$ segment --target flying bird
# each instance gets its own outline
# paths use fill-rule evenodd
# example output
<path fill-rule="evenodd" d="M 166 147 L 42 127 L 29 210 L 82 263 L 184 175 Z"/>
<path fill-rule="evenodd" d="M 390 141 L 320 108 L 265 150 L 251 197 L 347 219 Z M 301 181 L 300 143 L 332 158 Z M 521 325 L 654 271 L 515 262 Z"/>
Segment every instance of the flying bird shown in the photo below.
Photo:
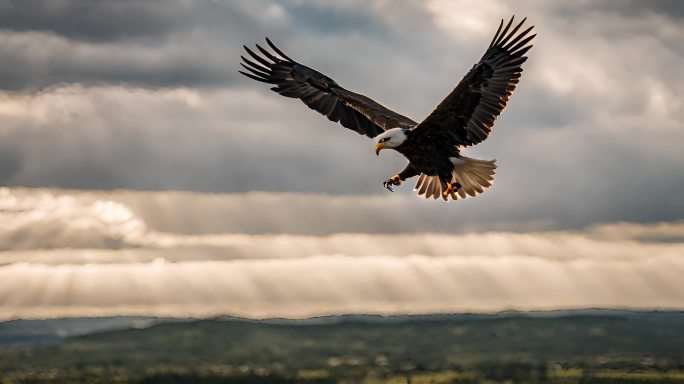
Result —
<path fill-rule="evenodd" d="M 244 46 L 251 59 L 243 56 L 241 65 L 249 72 L 238 71 L 251 79 L 274 85 L 271 89 L 283 96 L 300 99 L 310 108 L 324 115 L 330 120 L 375 140 L 376 156 L 383 149 L 395 149 L 409 160 L 406 168 L 382 183 L 390 191 L 408 178 L 419 176 L 415 189 L 426 198 L 458 199 L 476 195 L 492 185 L 497 160 L 478 160 L 461 155 L 461 149 L 481 142 L 488 137 L 496 119 L 504 109 L 521 76 L 522 64 L 528 59 L 525 55 L 533 45 L 529 44 L 536 34 L 529 35 L 533 26 L 520 31 L 526 19 L 513 27 L 513 16 L 505 26 L 503 19 L 483 56 L 429 116 L 419 123 L 387 108 L 366 96 L 347 90 L 329 77 L 288 57 L 267 38 L 266 42 L 275 53 L 256 45 L 261 55 Z"/>

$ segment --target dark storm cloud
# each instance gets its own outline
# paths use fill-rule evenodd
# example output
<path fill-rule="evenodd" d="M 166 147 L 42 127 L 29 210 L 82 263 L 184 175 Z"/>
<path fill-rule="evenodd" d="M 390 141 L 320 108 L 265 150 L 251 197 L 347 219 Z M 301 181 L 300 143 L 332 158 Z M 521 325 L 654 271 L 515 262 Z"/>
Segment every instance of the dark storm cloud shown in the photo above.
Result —
<path fill-rule="evenodd" d="M 358 34 L 367 35 L 380 36 L 386 32 L 383 20 L 378 20 L 373 13 L 364 12 L 364 9 L 360 7 L 355 10 L 348 10 L 342 11 L 320 4 L 309 4 L 301 2 L 289 2 L 287 9 L 287 13 L 291 18 L 293 24 L 312 33 L 327 35 L 350 34 L 354 33 Z"/>
<path fill-rule="evenodd" d="M 37 31 L 53 33 L 71 38 L 93 41 L 103 41 L 139 37 L 162 36 L 172 31 L 187 27 L 194 14 L 194 9 L 189 2 L 169 1 L 167 7 L 155 1 L 129 1 L 57 0 L 48 2 L 37 0 L 5 0 L 0 3 L 0 29 L 16 31 Z"/>
<path fill-rule="evenodd" d="M 98 1 L 62 0 L 48 3 L 31 1 L 0 3 L 0 57 L 5 58 L 0 64 L 0 88 L 12 90 L 37 89 L 63 83 L 102 84 L 112 83 L 148 87 L 194 86 L 207 87 L 222 87 L 239 85 L 237 71 L 243 44 L 262 43 L 266 35 L 295 51 L 302 60 L 316 58 L 323 64 L 333 64 L 333 68 L 350 60 L 325 55 L 335 52 L 358 61 L 359 67 L 349 69 L 352 75 L 362 68 L 373 70 L 365 61 L 376 62 L 378 54 L 396 62 L 412 55 L 428 54 L 426 48 L 441 42 L 426 42 L 420 36 L 435 31 L 419 4 L 411 2 L 397 7 L 396 20 L 385 19 L 386 10 L 379 7 L 350 3 L 346 6 L 301 1 L 272 2 L 264 0 L 246 2 L 224 1 Z M 362 47 L 340 50 L 339 41 L 354 38 L 376 42 L 374 48 Z"/>
<path fill-rule="evenodd" d="M 133 84 L 146 87 L 175 86 L 187 84 L 202 85 L 224 84 L 237 78 L 237 72 L 224 64 L 231 56 L 219 51 L 211 54 L 211 59 L 203 61 L 198 56 L 206 56 L 198 45 L 198 53 L 188 51 L 186 43 L 179 41 L 174 41 L 157 48 L 143 45 L 118 42 L 103 44 L 70 41 L 62 37 L 31 32 L 19 34 L 0 34 L 0 55 L 6 59 L 0 62 L 0 82 L 3 88 L 15 90 L 30 89 L 39 89 L 61 83 L 102 84 L 114 83 Z"/>
<path fill-rule="evenodd" d="M 6 2 L 0 4 L 0 56 L 4 58 L 0 65 L 0 88 L 15 90 L 36 89 L 64 83 L 97 84 L 125 84 L 148 87 L 164 87 L 186 85 L 211 86 L 223 86 L 234 83 L 237 77 L 235 59 L 246 36 L 265 36 L 260 31 L 278 32 L 283 27 L 277 8 L 269 8 L 268 4 L 207 1 L 62 1 L 52 2 Z"/>

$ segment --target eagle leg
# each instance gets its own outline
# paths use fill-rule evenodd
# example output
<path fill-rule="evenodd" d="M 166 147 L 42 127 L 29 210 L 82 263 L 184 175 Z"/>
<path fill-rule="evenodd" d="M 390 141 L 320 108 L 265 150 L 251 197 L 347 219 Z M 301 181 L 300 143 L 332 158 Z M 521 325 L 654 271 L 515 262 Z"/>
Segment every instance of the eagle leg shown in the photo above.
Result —
<path fill-rule="evenodd" d="M 389 179 L 383 182 L 383 186 L 391 192 L 393 192 L 394 191 L 392 187 L 393 186 L 397 186 L 401 185 L 402 181 L 401 177 L 398 175 L 394 175 Z"/>
<path fill-rule="evenodd" d="M 455 183 L 448 183 L 444 192 L 443 193 L 444 196 L 447 196 L 453 193 L 458 191 L 461 187 L 462 189 L 462 185 L 456 181 L 453 182 Z"/>

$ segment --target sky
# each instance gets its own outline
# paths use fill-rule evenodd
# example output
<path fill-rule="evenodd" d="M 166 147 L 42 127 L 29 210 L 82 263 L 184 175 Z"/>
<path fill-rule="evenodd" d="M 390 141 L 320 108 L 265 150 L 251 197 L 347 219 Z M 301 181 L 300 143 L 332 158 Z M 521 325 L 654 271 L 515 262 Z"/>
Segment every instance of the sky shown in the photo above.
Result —
<path fill-rule="evenodd" d="M 522 1 L 406 0 L 166 1 L 0 0 L 0 229 L 0 319 L 131 314 L 175 316 L 236 315 L 250 317 L 301 317 L 341 313 L 409 313 L 581 308 L 587 307 L 684 309 L 684 201 L 680 198 L 684 185 L 684 77 L 684 4 L 675 0 L 578 2 Z M 268 36 L 289 56 L 326 74 L 342 84 L 418 121 L 428 115 L 481 56 L 503 17 L 527 18 L 538 33 L 518 87 L 487 141 L 463 153 L 476 158 L 499 160 L 494 186 L 475 199 L 447 203 L 416 198 L 411 180 L 390 194 L 380 184 L 403 168 L 405 159 L 389 150 L 375 156 L 372 141 L 333 123 L 296 100 L 281 97 L 238 73 L 242 45 L 262 44 Z"/>

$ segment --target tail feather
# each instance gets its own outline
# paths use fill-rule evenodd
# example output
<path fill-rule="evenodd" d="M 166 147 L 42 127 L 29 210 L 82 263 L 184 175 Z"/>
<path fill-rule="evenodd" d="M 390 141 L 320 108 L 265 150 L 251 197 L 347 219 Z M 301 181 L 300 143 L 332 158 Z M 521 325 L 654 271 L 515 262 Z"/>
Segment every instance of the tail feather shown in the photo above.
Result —
<path fill-rule="evenodd" d="M 450 183 L 459 183 L 462 187 L 448 196 L 444 194 L 446 187 L 442 182 L 438 176 L 429 176 L 425 174 L 421 174 L 415 188 L 419 195 L 424 195 L 426 199 L 432 198 L 436 199 L 441 197 L 445 200 L 451 199 L 456 200 L 459 198 L 464 199 L 468 196 L 474 197 L 492 185 L 496 167 L 495 160 L 482 160 L 469 158 L 464 156 L 456 158 L 450 158 L 454 166 Z"/>

